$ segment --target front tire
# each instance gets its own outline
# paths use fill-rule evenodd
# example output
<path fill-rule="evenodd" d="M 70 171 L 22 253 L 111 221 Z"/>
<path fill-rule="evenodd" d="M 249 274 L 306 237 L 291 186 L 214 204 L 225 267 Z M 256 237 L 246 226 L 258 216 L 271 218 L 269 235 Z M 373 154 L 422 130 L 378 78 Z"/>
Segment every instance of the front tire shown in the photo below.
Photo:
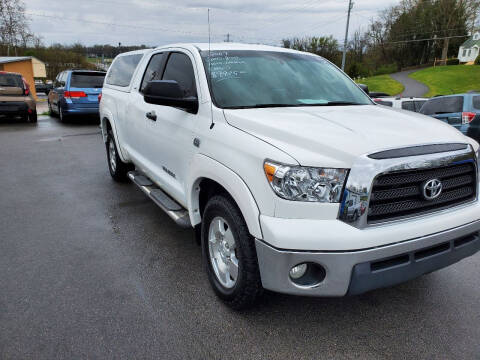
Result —
<path fill-rule="evenodd" d="M 121 160 L 118 154 L 118 149 L 116 145 L 112 130 L 108 130 L 107 135 L 106 148 L 109 171 L 113 179 L 118 182 L 123 182 L 127 181 L 128 177 L 128 172 L 134 170 L 133 165 L 125 163 Z"/>
<path fill-rule="evenodd" d="M 48 105 L 49 113 L 51 117 L 57 117 L 57 114 L 53 111 L 52 106 L 50 102 L 51 101 L 48 101 Z"/>
<path fill-rule="evenodd" d="M 202 224 L 202 250 L 208 277 L 212 287 L 217 296 L 232 308 L 238 310 L 248 308 L 255 304 L 263 292 L 257 258 L 254 239 L 250 234 L 247 226 L 239 209 L 233 200 L 227 195 L 216 195 L 209 200 L 205 208 Z"/>

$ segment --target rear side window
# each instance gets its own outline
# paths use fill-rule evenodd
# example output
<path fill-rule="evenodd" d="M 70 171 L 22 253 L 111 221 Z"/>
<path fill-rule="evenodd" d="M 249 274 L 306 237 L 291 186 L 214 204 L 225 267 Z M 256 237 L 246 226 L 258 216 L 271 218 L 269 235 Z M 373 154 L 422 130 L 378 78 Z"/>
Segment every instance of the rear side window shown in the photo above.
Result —
<path fill-rule="evenodd" d="M 422 114 L 430 115 L 450 113 L 457 113 L 463 111 L 463 101 L 464 103 L 463 97 L 459 96 L 455 96 L 453 97 L 435 98 L 427 101 L 422 108 L 421 111 Z"/>
<path fill-rule="evenodd" d="M 23 88 L 23 82 L 21 76 L 12 74 L 0 74 L 0 86 L 3 87 L 16 87 L 24 89 Z"/>
<path fill-rule="evenodd" d="M 130 83 L 135 70 L 143 55 L 141 54 L 135 54 L 129 55 L 121 56 L 114 61 L 107 76 L 106 83 L 112 85 L 124 87 L 129 86 Z"/>
<path fill-rule="evenodd" d="M 480 96 L 474 96 L 473 99 L 473 107 L 476 109 L 480 109 Z"/>
<path fill-rule="evenodd" d="M 415 111 L 414 101 L 403 101 L 401 105 L 402 109 L 411 111 Z"/>
<path fill-rule="evenodd" d="M 173 80 L 177 81 L 180 87 L 183 92 L 185 97 L 195 96 L 197 95 L 195 79 L 193 67 L 189 57 L 182 53 L 172 53 L 169 58 L 163 76 L 163 80 Z"/>
<path fill-rule="evenodd" d="M 105 76 L 105 74 L 101 73 L 87 73 L 81 72 L 83 73 L 72 73 L 70 83 L 70 87 L 81 88 L 102 88 Z"/>
<path fill-rule="evenodd" d="M 391 107 L 393 106 L 393 102 L 390 101 L 376 100 L 375 101 L 377 104 Z"/>

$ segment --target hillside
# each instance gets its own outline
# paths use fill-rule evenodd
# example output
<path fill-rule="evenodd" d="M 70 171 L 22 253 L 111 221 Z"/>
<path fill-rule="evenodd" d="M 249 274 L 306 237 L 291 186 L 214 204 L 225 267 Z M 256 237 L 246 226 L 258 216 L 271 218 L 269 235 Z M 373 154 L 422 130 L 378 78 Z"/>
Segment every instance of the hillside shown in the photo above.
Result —
<path fill-rule="evenodd" d="M 437 95 L 446 95 L 458 93 L 464 93 L 473 90 L 480 90 L 480 66 L 472 65 L 473 66 L 458 65 L 452 66 L 431 67 L 413 73 L 409 75 L 412 78 L 423 83 L 429 87 L 430 91 L 425 96 L 429 97 Z"/>

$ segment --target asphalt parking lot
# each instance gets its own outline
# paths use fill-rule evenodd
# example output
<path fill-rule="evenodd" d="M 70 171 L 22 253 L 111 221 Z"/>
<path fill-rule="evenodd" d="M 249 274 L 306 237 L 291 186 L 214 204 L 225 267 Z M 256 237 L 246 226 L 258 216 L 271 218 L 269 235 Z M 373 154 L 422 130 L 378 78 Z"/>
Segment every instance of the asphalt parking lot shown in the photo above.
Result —
<path fill-rule="evenodd" d="M 256 309 L 241 313 L 231 311 L 218 300 L 210 289 L 193 232 L 180 229 L 133 185 L 114 183 L 109 176 L 99 128 L 95 121 L 61 124 L 54 118 L 40 117 L 37 125 L 0 122 L 0 359 L 97 359 L 323 359 L 480 359 L 480 253 L 448 268 L 393 288 L 378 290 L 361 296 L 346 298 L 305 298 L 268 293 Z"/>

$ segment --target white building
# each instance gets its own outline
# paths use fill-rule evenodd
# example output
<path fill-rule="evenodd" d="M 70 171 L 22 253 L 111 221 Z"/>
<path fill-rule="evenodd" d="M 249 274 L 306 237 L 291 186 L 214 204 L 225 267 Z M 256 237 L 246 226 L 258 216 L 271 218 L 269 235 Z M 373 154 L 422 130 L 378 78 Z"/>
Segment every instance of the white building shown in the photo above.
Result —
<path fill-rule="evenodd" d="M 475 60 L 479 54 L 480 44 L 480 32 L 476 31 L 473 36 L 468 39 L 460 46 L 459 51 L 458 58 L 461 63 L 471 62 Z"/>

